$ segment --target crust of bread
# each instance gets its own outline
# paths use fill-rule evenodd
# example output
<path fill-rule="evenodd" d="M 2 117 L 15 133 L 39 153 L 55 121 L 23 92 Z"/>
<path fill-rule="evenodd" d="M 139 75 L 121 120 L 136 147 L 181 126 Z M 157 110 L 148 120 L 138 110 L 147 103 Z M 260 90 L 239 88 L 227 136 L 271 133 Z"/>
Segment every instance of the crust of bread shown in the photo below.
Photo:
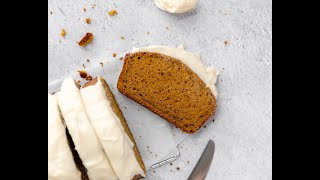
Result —
<path fill-rule="evenodd" d="M 122 71 L 119 78 L 117 86 L 118 90 L 123 94 L 145 107 L 174 125 L 179 128 L 183 131 L 190 134 L 194 133 L 215 113 L 216 109 L 216 100 L 210 89 L 206 87 L 204 83 L 199 76 L 194 73 L 190 68 L 185 65 L 180 61 L 174 58 L 161 54 L 157 53 L 143 52 L 139 52 L 137 53 L 130 53 L 126 54 Z M 135 61 L 135 56 L 144 57 L 142 56 L 147 55 L 153 58 L 157 57 L 163 59 L 168 62 L 169 61 L 175 62 L 176 64 L 178 63 L 181 68 L 186 69 L 189 73 L 193 73 L 193 77 L 196 82 L 197 80 L 197 85 L 201 86 L 203 91 L 208 94 L 209 104 L 209 112 L 201 116 L 201 120 L 197 121 L 192 127 L 186 127 L 171 116 L 164 112 L 159 110 L 147 101 L 142 99 L 138 96 L 131 93 L 125 89 L 125 85 L 122 83 L 126 81 L 127 73 L 128 69 L 130 68 L 129 61 Z"/>

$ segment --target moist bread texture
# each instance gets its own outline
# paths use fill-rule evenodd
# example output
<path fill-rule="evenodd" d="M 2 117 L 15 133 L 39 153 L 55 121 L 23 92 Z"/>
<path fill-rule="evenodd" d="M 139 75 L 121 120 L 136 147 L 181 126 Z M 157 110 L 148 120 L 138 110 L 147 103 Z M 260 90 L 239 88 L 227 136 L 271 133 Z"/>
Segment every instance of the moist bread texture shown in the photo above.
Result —
<path fill-rule="evenodd" d="M 136 53 L 130 53 L 125 56 L 125 61 L 118 82 L 117 87 L 120 92 L 157 114 L 185 132 L 192 134 L 196 132 L 216 111 L 216 100 L 210 89 L 206 85 L 190 68 L 177 59 L 159 53 L 143 52 L 138 52 Z"/>
<path fill-rule="evenodd" d="M 135 156 L 140 166 L 146 174 L 146 171 L 144 163 L 136 144 L 136 143 L 133 136 L 125 119 L 120 109 L 118 104 L 115 99 L 112 92 L 109 87 L 106 81 L 102 78 L 100 78 L 100 80 L 102 83 L 103 84 L 107 99 L 110 103 L 111 107 L 113 111 L 119 119 L 120 120 L 125 132 L 130 139 L 134 144 L 133 151 L 134 149 Z M 96 84 L 98 80 L 98 78 L 96 78 L 84 84 L 83 88 Z M 137 180 L 143 178 L 143 176 L 138 174 L 139 175 L 135 175 L 132 180 Z"/>

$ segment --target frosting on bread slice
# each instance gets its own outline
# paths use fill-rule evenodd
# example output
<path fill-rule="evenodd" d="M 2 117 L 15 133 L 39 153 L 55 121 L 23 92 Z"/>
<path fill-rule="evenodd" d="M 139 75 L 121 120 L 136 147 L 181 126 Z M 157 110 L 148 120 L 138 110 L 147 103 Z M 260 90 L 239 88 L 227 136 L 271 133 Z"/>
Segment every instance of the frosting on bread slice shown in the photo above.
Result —
<path fill-rule="evenodd" d="M 79 180 L 81 175 L 76 166 L 67 140 L 66 133 L 66 129 L 63 124 L 61 118 L 57 101 L 56 96 L 48 93 L 48 180 L 59 180 L 63 179 L 74 180 Z"/>
<path fill-rule="evenodd" d="M 81 90 L 81 94 L 88 116 L 103 147 L 115 172 L 120 180 L 127 180 L 136 179 L 146 176 L 143 163 L 139 152 L 135 152 L 137 149 L 132 135 L 132 133 L 124 131 L 129 129 L 122 115 L 122 113 L 119 118 L 113 109 L 115 109 L 121 113 L 121 112 L 113 97 L 112 93 L 104 79 L 101 76 L 85 84 Z M 120 118 L 124 121 L 125 122 L 121 122 Z"/>
<path fill-rule="evenodd" d="M 76 149 L 83 163 L 86 168 L 88 173 L 89 179 L 96 180 L 100 180 L 104 179 L 111 180 L 116 180 L 118 179 L 114 172 L 106 155 L 104 152 L 102 147 L 88 118 L 81 96 L 80 91 L 72 77 L 64 80 L 61 87 L 61 91 L 57 93 L 58 101 L 61 111 L 70 134 L 75 145 L 75 149 Z"/>

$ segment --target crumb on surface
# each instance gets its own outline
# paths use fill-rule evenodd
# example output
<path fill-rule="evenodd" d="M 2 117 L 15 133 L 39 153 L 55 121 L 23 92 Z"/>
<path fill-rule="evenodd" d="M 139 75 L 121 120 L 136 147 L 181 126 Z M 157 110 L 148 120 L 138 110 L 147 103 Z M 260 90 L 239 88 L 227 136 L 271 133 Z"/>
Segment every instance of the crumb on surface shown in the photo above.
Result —
<path fill-rule="evenodd" d="M 206 128 L 206 125 L 204 125 L 204 128 Z"/>
<path fill-rule="evenodd" d="M 125 37 L 123 36 L 119 37 L 123 40 L 125 40 Z"/>
<path fill-rule="evenodd" d="M 53 14 L 51 10 L 50 12 L 51 16 Z"/>
<path fill-rule="evenodd" d="M 155 171 L 152 172 L 155 173 Z"/>
<path fill-rule="evenodd" d="M 179 172 L 180 168 L 179 167 L 176 168 Z"/>
<path fill-rule="evenodd" d="M 84 64 L 82 64 L 83 68 L 86 68 L 86 65 Z"/>
<path fill-rule="evenodd" d="M 115 57 L 118 55 L 115 53 L 113 53 L 112 56 Z"/>
<path fill-rule="evenodd" d="M 170 163 L 171 167 L 173 164 L 174 163 Z"/>
<path fill-rule="evenodd" d="M 92 42 L 93 38 L 93 34 L 91 33 L 86 33 L 86 34 L 81 40 L 78 44 L 79 44 L 79 46 L 85 47 L 87 45 Z"/>
<path fill-rule="evenodd" d="M 187 161 L 188 164 L 190 164 L 190 161 Z"/>
<path fill-rule="evenodd" d="M 87 58 L 87 62 L 90 62 L 89 58 L 88 60 Z"/>
<path fill-rule="evenodd" d="M 149 146 L 146 147 L 149 148 Z"/>
<path fill-rule="evenodd" d="M 86 21 L 87 24 L 91 24 L 91 19 L 89 18 L 87 18 Z"/>
<path fill-rule="evenodd" d="M 93 79 L 92 76 L 88 75 L 86 78 L 87 81 L 91 81 Z"/>
<path fill-rule="evenodd" d="M 62 29 L 61 32 L 61 36 L 64 37 L 65 37 L 66 33 L 65 29 Z"/>
<path fill-rule="evenodd" d="M 148 35 L 151 33 L 148 31 L 147 34 Z"/>
<path fill-rule="evenodd" d="M 110 16 L 114 16 L 118 14 L 116 10 L 112 9 L 114 10 L 109 11 L 108 13 Z"/>
<path fill-rule="evenodd" d="M 101 61 L 100 63 L 101 67 L 104 67 L 104 65 Z"/>
<path fill-rule="evenodd" d="M 226 40 L 225 42 L 224 40 L 224 44 L 227 45 L 230 43 Z"/>
<path fill-rule="evenodd" d="M 119 60 L 123 60 L 123 57 L 120 57 Z"/>
<path fill-rule="evenodd" d="M 85 70 L 81 70 L 79 71 L 78 71 L 81 78 L 85 78 L 83 79 L 87 78 L 88 75 L 86 71 Z"/>
<path fill-rule="evenodd" d="M 170 27 L 166 27 L 167 31 L 169 28 Z"/>
<path fill-rule="evenodd" d="M 215 119 L 213 119 L 213 122 L 215 122 Z"/>
<path fill-rule="evenodd" d="M 84 6 L 83 11 L 86 12 L 86 8 Z"/>

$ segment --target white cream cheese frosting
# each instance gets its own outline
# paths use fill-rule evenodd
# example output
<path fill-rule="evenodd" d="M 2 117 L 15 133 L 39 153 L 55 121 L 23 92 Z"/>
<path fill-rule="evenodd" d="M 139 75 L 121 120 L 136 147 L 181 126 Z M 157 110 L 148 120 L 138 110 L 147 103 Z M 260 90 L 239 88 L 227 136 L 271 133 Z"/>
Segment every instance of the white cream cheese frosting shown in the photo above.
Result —
<path fill-rule="evenodd" d="M 81 177 L 80 171 L 77 169 L 67 140 L 65 128 L 63 124 L 61 119 L 59 110 L 57 100 L 55 95 L 48 94 L 48 180 L 59 180 L 63 179 L 74 180 L 79 180 Z"/>
<path fill-rule="evenodd" d="M 162 10 L 172 13 L 183 13 L 191 10 L 195 8 L 197 4 L 198 0 L 154 0 L 155 5 Z"/>
<path fill-rule="evenodd" d="M 217 98 L 218 95 L 215 84 L 217 80 L 218 74 L 219 74 L 215 67 L 210 67 L 208 68 L 204 67 L 202 63 L 201 64 L 201 59 L 199 54 L 197 54 L 185 51 L 183 47 L 176 48 L 167 46 L 157 46 L 153 45 L 151 46 L 139 48 L 133 48 L 132 53 L 141 52 L 151 52 L 163 54 L 171 57 L 181 61 L 181 62 L 187 66 L 195 73 L 201 78 L 208 88 L 212 91 L 213 95 Z"/>
<path fill-rule="evenodd" d="M 135 175 L 139 175 L 146 176 L 143 170 L 140 166 L 135 156 L 133 148 L 134 144 L 130 139 L 125 132 L 120 120 L 113 111 L 109 101 L 108 101 L 104 87 L 100 79 L 102 77 L 98 77 L 97 83 L 86 87 L 81 89 L 81 93 L 86 110 L 90 120 L 101 143 L 108 157 L 113 168 L 120 180 L 131 180 Z"/>
<path fill-rule="evenodd" d="M 63 81 L 60 92 L 57 93 L 58 101 L 59 106 L 70 134 L 75 145 L 75 149 L 76 149 L 83 163 L 86 168 L 88 173 L 89 179 L 96 180 L 116 180 L 118 179 L 114 172 L 106 155 L 104 152 L 102 147 L 88 118 L 81 96 L 80 91 L 72 78 L 68 78 Z"/>

